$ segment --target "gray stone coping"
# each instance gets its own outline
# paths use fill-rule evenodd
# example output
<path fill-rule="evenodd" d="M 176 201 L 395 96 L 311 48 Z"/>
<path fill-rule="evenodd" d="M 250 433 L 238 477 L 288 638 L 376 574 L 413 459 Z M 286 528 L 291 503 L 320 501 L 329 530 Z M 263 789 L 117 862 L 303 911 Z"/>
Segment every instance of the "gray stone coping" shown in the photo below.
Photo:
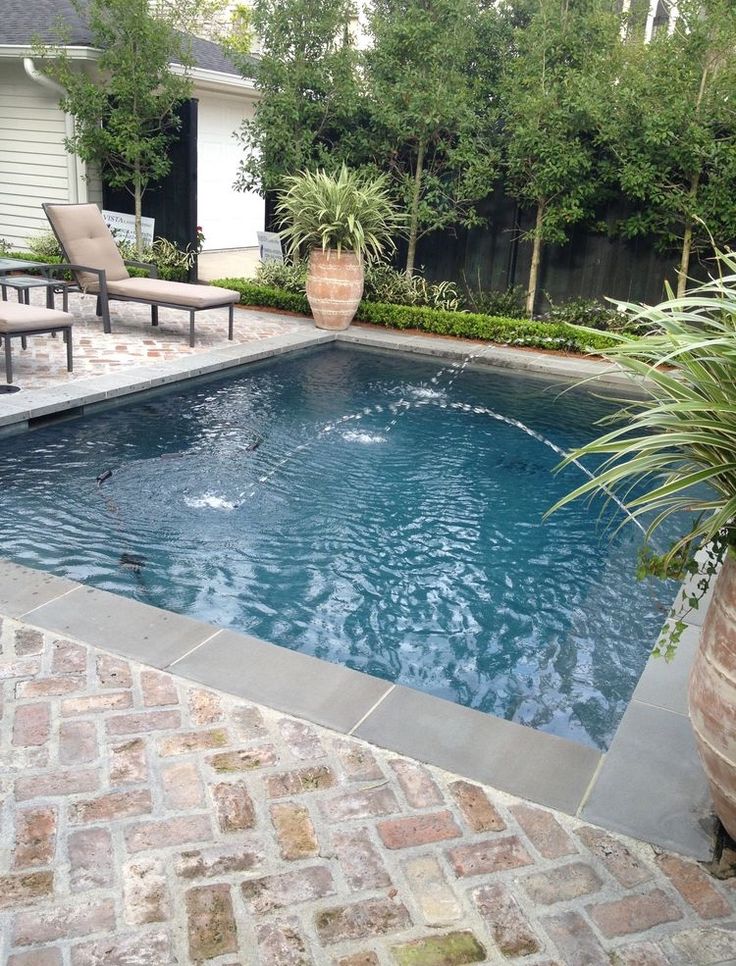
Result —
<path fill-rule="evenodd" d="M 607 754 L 269 643 L 12 563 L 0 560 L 0 613 L 211 686 L 285 711 L 560 810 L 611 829 L 705 860 L 710 856 L 712 819 L 706 781 L 696 752 L 687 716 L 686 683 L 706 607 L 693 614 L 674 663 L 651 657 Z M 332 342 L 453 359 L 476 353 L 474 364 L 562 379 L 569 383 L 595 379 L 596 386 L 633 387 L 631 380 L 600 361 L 467 342 L 359 327 L 335 334 L 301 326 L 294 331 L 246 345 L 229 345 L 183 359 L 85 380 L 61 387 L 27 391 L 0 399 L 0 433 L 28 428 L 35 419 L 65 415 L 194 377 L 216 373 L 285 353 Z"/>
<path fill-rule="evenodd" d="M 707 784 L 696 752 L 687 714 L 685 692 L 688 671 L 701 629 L 692 624 L 673 663 L 650 659 L 611 746 L 606 753 L 267 642 L 0 559 L 0 612 L 39 628 L 171 672 L 190 680 L 297 716 L 532 801 L 584 819 L 598 825 L 703 860 L 710 857 L 712 820 Z"/>
<path fill-rule="evenodd" d="M 79 414 L 87 407 L 96 407 L 127 396 L 145 392 L 192 378 L 211 375 L 289 352 L 297 351 L 333 342 L 463 361 L 470 353 L 474 356 L 473 365 L 521 372 L 574 383 L 590 380 L 599 388 L 626 388 L 630 392 L 636 392 L 636 384 L 628 377 L 600 360 L 508 347 L 488 345 L 473 341 L 441 337 L 413 335 L 357 325 L 341 332 L 330 332 L 299 324 L 294 330 L 251 343 L 233 345 L 229 343 L 182 359 L 171 360 L 39 389 L 31 389 L 0 397 L 0 434 L 28 429 L 34 421 Z"/>

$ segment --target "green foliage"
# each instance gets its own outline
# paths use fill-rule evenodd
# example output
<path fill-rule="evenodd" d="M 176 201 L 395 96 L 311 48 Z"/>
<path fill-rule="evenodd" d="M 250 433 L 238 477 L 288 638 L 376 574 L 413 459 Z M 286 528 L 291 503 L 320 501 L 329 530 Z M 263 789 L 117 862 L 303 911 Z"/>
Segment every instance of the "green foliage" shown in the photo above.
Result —
<path fill-rule="evenodd" d="M 260 96 L 253 119 L 244 122 L 237 136 L 245 151 L 236 180 L 237 189 L 263 193 L 280 188 L 284 177 L 305 169 L 323 168 L 335 170 L 349 153 L 343 145 L 343 138 L 355 127 L 358 108 L 358 91 L 355 67 L 357 57 L 348 28 L 353 15 L 352 0 L 254 0 L 251 13 L 251 25 L 261 44 L 261 56 L 256 59 L 230 51 L 246 76 L 252 76 Z"/>
<path fill-rule="evenodd" d="M 369 301 L 408 305 L 421 305 L 453 311 L 460 307 L 460 299 L 453 283 L 445 281 L 433 284 L 420 276 L 407 277 L 405 273 L 397 270 L 387 263 L 373 260 L 365 264 L 364 300 Z M 258 284 L 279 288 L 285 291 L 304 294 L 308 268 L 307 259 L 287 259 L 283 262 L 264 262 L 259 265 L 255 279 Z"/>
<path fill-rule="evenodd" d="M 283 179 L 284 191 L 280 196 L 276 209 L 282 230 L 281 234 L 291 252 L 313 248 L 347 250 L 370 257 L 377 257 L 394 248 L 393 235 L 400 222 L 388 192 L 386 178 L 382 176 L 371 176 L 349 170 L 344 164 L 335 176 L 321 169 L 315 172 L 306 171 Z"/>
<path fill-rule="evenodd" d="M 505 186 L 522 207 L 535 210 L 535 225 L 524 237 L 534 243 L 526 309 L 530 315 L 534 308 L 542 243 L 566 243 L 572 226 L 590 217 L 602 198 L 604 181 L 592 135 L 590 78 L 619 42 L 620 21 L 605 0 L 580 0 L 572 4 L 564 0 L 533 0 L 529 21 L 518 26 L 515 33 L 516 49 L 505 65 L 500 87 L 500 113 L 503 126 Z"/>
<path fill-rule="evenodd" d="M 240 278 L 226 278 L 212 282 L 211 284 L 240 292 L 240 304 L 281 309 L 307 315 L 311 312 L 306 296 L 302 294 L 273 287 L 246 279 Z"/>
<path fill-rule="evenodd" d="M 719 247 L 731 244 L 736 234 L 736 206 L 732 203 L 736 184 L 736 113 L 732 104 L 736 80 L 736 7 L 731 0 L 680 0 L 678 25 L 672 34 L 659 30 L 650 44 L 643 44 L 633 35 L 628 43 L 620 45 L 609 67 L 591 76 L 591 93 L 598 140 L 608 152 L 612 178 L 636 208 L 619 226 L 625 237 L 653 235 L 662 250 L 680 249 L 681 259 L 678 294 L 684 294 L 691 251 L 712 253 L 711 235 Z"/>
<path fill-rule="evenodd" d="M 447 311 L 425 307 L 395 305 L 364 301 L 360 303 L 356 316 L 356 320 L 395 329 L 416 329 L 426 332 L 509 345 L 575 352 L 602 351 L 614 345 L 611 339 L 599 333 L 562 324 L 553 324 L 459 312 Z M 242 304 L 280 308 L 305 314 L 310 314 L 306 296 L 273 288 L 243 279 L 228 278 L 212 283 L 240 292 Z"/>
<path fill-rule="evenodd" d="M 499 168 L 496 141 L 489 136 L 495 110 L 488 88 L 501 57 L 499 40 L 505 20 L 495 4 L 460 0 L 401 0 L 374 0 L 368 11 L 368 26 L 373 42 L 364 55 L 367 124 L 363 130 L 362 154 L 381 171 L 389 171 L 396 195 L 406 213 L 408 228 L 407 275 L 413 272 L 417 240 L 427 233 L 458 224 L 468 226 L 480 223 L 477 205 L 487 194 Z"/>
<path fill-rule="evenodd" d="M 473 312 L 492 315 L 499 315 L 512 318 L 524 318 L 524 299 L 525 291 L 522 286 L 514 286 L 505 290 L 482 290 L 479 285 L 475 287 L 467 287 L 463 300 L 466 308 Z"/>
<path fill-rule="evenodd" d="M 192 59 L 183 34 L 175 29 L 176 21 L 151 15 L 148 0 L 72 0 L 77 12 L 88 22 L 93 46 L 100 50 L 94 75 L 80 69 L 63 44 L 63 37 L 57 46 L 37 49 L 36 54 L 44 58 L 44 70 L 67 91 L 60 103 L 62 110 L 75 116 L 75 133 L 67 142 L 67 150 L 76 153 L 83 161 L 99 165 L 103 179 L 112 186 L 130 191 L 135 200 L 137 245 L 142 248 L 140 221 L 142 198 L 147 188 L 167 175 L 171 167 L 168 148 L 181 126 L 176 108 L 190 96 L 191 84 L 187 77 L 173 74 L 168 67 L 172 60 L 189 67 Z"/>
<path fill-rule="evenodd" d="M 273 261 L 267 261 L 259 263 L 254 281 L 258 285 L 282 290 L 288 292 L 304 295 L 305 291 L 308 268 L 308 263 L 307 259 L 292 258 L 286 257 L 283 262 Z"/>
<path fill-rule="evenodd" d="M 452 282 L 444 281 L 433 283 L 418 275 L 409 276 L 385 263 L 375 262 L 366 265 L 363 299 L 367 301 L 416 306 L 425 306 L 450 311 L 457 311 L 460 307 L 460 299 L 456 287 Z"/>
<path fill-rule="evenodd" d="M 13 250 L 12 246 L 5 238 L 0 238 L 0 257 L 7 257 L 12 256 Z"/>
<path fill-rule="evenodd" d="M 155 265 L 160 278 L 171 280 L 183 281 L 187 279 L 189 270 L 194 263 L 196 254 L 188 245 L 186 249 L 181 249 L 173 243 L 163 238 L 155 238 L 151 247 L 145 246 L 140 253 L 134 243 L 116 239 L 116 243 L 123 259 L 147 262 Z M 53 232 L 45 232 L 30 239 L 28 243 L 30 252 L 23 253 L 22 257 L 41 262 L 53 263 L 62 261 L 61 249 Z M 146 274 L 142 270 L 129 268 L 131 275 L 139 275 Z"/>
<path fill-rule="evenodd" d="M 580 325 L 603 331 L 624 331 L 631 326 L 630 318 L 626 313 L 617 311 L 609 305 L 608 307 L 595 299 L 576 298 L 557 304 L 552 304 L 550 308 L 542 317 L 543 321 L 558 322 L 576 325 Z"/>
<path fill-rule="evenodd" d="M 736 254 L 718 254 L 722 275 L 695 289 L 687 298 L 672 298 L 656 307 L 627 306 L 633 322 L 644 324 L 651 331 L 639 339 L 628 334 L 613 334 L 614 344 L 604 355 L 634 377 L 644 377 L 645 399 L 632 399 L 611 421 L 616 427 L 572 453 L 561 465 L 590 456 L 605 457 L 595 470 L 594 477 L 561 500 L 553 510 L 583 495 L 599 491 L 617 495 L 635 520 L 644 520 L 648 538 L 673 515 L 685 514 L 681 536 L 663 557 L 661 567 L 677 565 L 686 550 L 703 548 L 719 538 L 736 546 L 736 281 Z"/>
<path fill-rule="evenodd" d="M 706 546 L 696 553 L 690 543 L 671 546 L 668 553 L 658 554 L 647 544 L 640 550 L 636 572 L 637 579 L 642 580 L 650 577 L 681 582 L 688 577 L 688 594 L 679 596 L 670 619 L 670 623 L 666 624 L 653 650 L 653 655 L 664 657 L 666 661 L 672 660 L 683 633 L 694 613 L 699 607 L 718 573 L 729 547 L 727 530 L 723 530 Z"/>

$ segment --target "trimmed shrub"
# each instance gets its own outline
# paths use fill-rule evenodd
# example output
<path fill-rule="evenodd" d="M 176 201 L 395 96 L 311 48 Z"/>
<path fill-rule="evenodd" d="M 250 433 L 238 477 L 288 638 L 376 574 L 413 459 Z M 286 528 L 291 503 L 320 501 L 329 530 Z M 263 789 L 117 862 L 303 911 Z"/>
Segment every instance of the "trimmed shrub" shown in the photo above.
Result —
<path fill-rule="evenodd" d="M 356 320 L 395 329 L 416 329 L 434 334 L 512 345 L 575 352 L 606 349 L 614 345 L 613 341 L 605 336 L 587 332 L 565 323 L 549 323 L 472 313 L 447 311 L 430 308 L 361 301 L 356 316 Z M 243 279 L 230 278 L 216 281 L 212 284 L 239 291 L 241 304 L 284 309 L 310 315 L 306 296 L 262 285 Z"/>

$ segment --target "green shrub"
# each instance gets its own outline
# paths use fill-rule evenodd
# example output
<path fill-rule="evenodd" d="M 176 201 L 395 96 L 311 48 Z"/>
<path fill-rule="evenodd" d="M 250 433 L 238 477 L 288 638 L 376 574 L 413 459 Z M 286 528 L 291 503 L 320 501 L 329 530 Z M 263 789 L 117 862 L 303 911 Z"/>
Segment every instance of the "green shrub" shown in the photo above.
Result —
<path fill-rule="evenodd" d="M 187 279 L 190 267 L 193 265 L 196 254 L 189 247 L 182 249 L 165 239 L 156 237 L 151 247 L 145 249 L 142 257 L 139 257 L 134 244 L 123 240 L 115 240 L 123 259 L 150 263 L 155 265 L 160 278 L 168 280 L 183 281 Z M 46 232 L 30 239 L 28 243 L 30 252 L 21 254 L 23 258 L 48 263 L 54 263 L 62 261 L 60 246 L 53 232 Z M 130 267 L 130 274 L 136 277 L 145 275 L 146 271 Z"/>
<path fill-rule="evenodd" d="M 525 290 L 523 286 L 519 285 L 502 290 L 496 290 L 484 291 L 479 288 L 467 288 L 463 300 L 465 308 L 472 312 L 510 318 L 525 318 L 526 314 L 524 306 Z"/>
<path fill-rule="evenodd" d="M 404 273 L 383 262 L 368 262 L 365 267 L 365 284 L 363 297 L 367 301 L 416 306 L 424 306 L 456 312 L 460 307 L 460 300 L 454 283 L 447 281 L 431 283 L 421 276 L 416 275 L 409 277 Z"/>
<path fill-rule="evenodd" d="M 305 290 L 307 271 L 307 259 L 291 259 L 287 257 L 283 262 L 273 261 L 260 262 L 255 277 L 256 284 L 280 289 L 285 291 L 304 295 Z"/>
<path fill-rule="evenodd" d="M 625 331 L 630 325 L 630 320 L 626 315 L 594 299 L 576 298 L 560 304 L 552 303 L 550 309 L 540 318 L 544 321 L 565 324 L 582 325 L 604 331 Z"/>
<path fill-rule="evenodd" d="M 284 309 L 306 315 L 311 315 L 306 295 L 261 284 L 250 280 L 239 278 L 227 278 L 215 281 L 211 284 L 240 292 L 240 304 Z"/>
<path fill-rule="evenodd" d="M 590 349 L 598 351 L 608 348 L 614 344 L 610 338 L 563 323 L 549 323 L 419 307 L 364 301 L 359 304 L 356 320 L 395 329 L 417 329 L 431 333 L 517 346 L 525 346 L 574 352 L 583 352 Z M 213 284 L 239 291 L 241 304 L 279 308 L 309 315 L 309 306 L 305 296 L 238 278 L 220 279 Z"/>
<path fill-rule="evenodd" d="M 11 244 L 5 238 L 0 238 L 0 257 L 11 257 L 13 253 L 13 249 Z"/>

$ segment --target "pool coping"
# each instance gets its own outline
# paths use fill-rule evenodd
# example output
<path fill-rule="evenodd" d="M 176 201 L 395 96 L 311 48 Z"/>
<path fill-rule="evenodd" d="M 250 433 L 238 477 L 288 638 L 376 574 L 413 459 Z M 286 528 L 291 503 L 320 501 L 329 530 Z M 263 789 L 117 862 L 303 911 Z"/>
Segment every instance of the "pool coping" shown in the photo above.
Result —
<path fill-rule="evenodd" d="M 687 713 L 686 681 L 705 609 L 695 614 L 673 664 L 654 658 L 649 660 L 607 753 L 261 640 L 0 559 L 0 614 L 177 674 L 185 678 L 286 712 L 605 827 L 702 860 L 710 858 L 712 817 L 707 784 L 696 751 Z M 120 402 L 122 398 L 295 351 L 335 342 L 449 358 L 464 358 L 477 343 L 355 328 L 342 333 L 294 331 L 246 345 L 228 346 L 185 359 L 73 383 L 57 389 L 32 390 L 0 400 L 0 432 L 16 432 L 53 419 Z M 590 378 L 607 387 L 631 386 L 631 381 L 599 362 L 491 346 L 474 360 L 475 364 L 555 377 L 569 383 Z"/>

